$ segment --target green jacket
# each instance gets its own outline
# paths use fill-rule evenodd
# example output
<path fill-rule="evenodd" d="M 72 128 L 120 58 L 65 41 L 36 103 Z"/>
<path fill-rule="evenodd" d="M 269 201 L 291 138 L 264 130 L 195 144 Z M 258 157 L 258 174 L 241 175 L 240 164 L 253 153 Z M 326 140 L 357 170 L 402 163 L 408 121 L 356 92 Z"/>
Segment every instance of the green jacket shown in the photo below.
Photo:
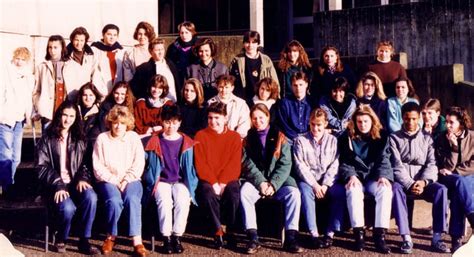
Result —
<path fill-rule="evenodd" d="M 262 146 L 257 132 L 254 128 L 250 129 L 247 136 L 244 140 L 243 156 L 242 163 L 242 178 L 246 181 L 252 184 L 258 189 L 261 183 L 267 181 L 271 183 L 276 191 L 283 186 L 290 186 L 297 187 L 295 179 L 290 175 L 292 166 L 291 148 L 287 141 L 285 136 L 274 127 L 270 127 L 266 140 L 266 149 L 262 157 Z"/>

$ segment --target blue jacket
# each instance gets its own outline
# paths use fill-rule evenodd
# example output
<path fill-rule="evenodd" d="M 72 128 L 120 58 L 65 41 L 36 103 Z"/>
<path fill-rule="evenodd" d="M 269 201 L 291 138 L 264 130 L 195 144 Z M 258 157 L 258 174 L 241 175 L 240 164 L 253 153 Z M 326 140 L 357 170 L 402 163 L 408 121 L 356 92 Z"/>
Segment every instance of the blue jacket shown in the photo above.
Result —
<path fill-rule="evenodd" d="M 356 109 L 356 104 L 355 97 L 351 94 L 346 94 L 344 102 L 347 106 L 347 108 L 343 116 L 344 117 L 340 117 L 336 111 L 331 102 L 331 96 L 322 96 L 319 103 L 320 107 L 327 113 L 329 126 L 328 127 L 333 131 L 330 133 L 337 137 L 341 136 L 346 129 L 349 121 L 351 120 L 352 116 Z"/>
<path fill-rule="evenodd" d="M 402 127 L 403 120 L 402 119 L 402 115 L 401 108 L 403 105 L 397 97 L 390 97 L 387 101 L 387 116 L 388 132 L 391 133 L 395 132 L 401 129 Z M 414 102 L 418 104 L 420 104 L 418 100 L 414 98 L 408 97 L 406 101 L 406 103 L 410 102 Z M 423 126 L 421 118 L 419 122 L 420 127 L 422 127 Z"/>
<path fill-rule="evenodd" d="M 279 128 L 285 135 L 288 139 L 292 140 L 301 134 L 306 133 L 309 129 L 309 121 L 310 113 L 313 107 L 313 105 L 308 97 L 305 97 L 303 100 L 299 101 L 293 96 L 282 99 L 279 103 L 277 111 L 277 124 Z"/>
<path fill-rule="evenodd" d="M 163 158 L 162 151 L 160 144 L 159 134 L 153 134 L 148 140 L 145 145 L 145 156 L 147 163 L 142 178 L 144 186 L 143 202 L 147 204 L 148 197 L 153 196 L 159 181 L 163 165 Z M 183 142 L 179 159 L 180 169 L 180 176 L 183 178 L 184 182 L 190 193 L 193 203 L 197 205 L 195 199 L 195 191 L 197 187 L 198 180 L 194 164 L 194 156 L 193 151 L 194 141 L 184 134 L 180 134 L 183 136 Z"/>

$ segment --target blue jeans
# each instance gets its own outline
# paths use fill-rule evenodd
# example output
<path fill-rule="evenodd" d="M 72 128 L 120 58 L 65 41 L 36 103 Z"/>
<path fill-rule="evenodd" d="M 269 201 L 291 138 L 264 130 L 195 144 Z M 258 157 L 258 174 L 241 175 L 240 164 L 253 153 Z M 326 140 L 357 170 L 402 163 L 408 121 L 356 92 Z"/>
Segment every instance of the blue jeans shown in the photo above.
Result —
<path fill-rule="evenodd" d="M 340 231 L 342 226 L 345 208 L 346 200 L 345 202 L 346 195 L 344 186 L 340 184 L 335 184 L 328 188 L 325 198 L 330 198 L 329 222 L 326 233 Z M 308 228 L 312 236 L 315 237 L 319 235 L 317 226 L 316 217 L 317 206 L 316 205 L 316 198 L 313 189 L 310 185 L 305 182 L 299 182 L 298 185 L 301 192 L 303 210 L 305 214 L 306 219 Z"/>
<path fill-rule="evenodd" d="M 433 225 L 433 232 L 438 233 L 446 232 L 447 222 L 447 208 L 448 204 L 447 195 L 448 190 L 445 186 L 436 182 L 425 187 L 423 193 L 419 197 L 429 202 L 433 203 L 432 207 Z M 393 194 L 392 207 L 392 212 L 398 227 L 400 235 L 409 235 L 410 233 L 408 217 L 408 210 L 406 196 L 411 192 L 407 192 L 400 183 L 394 182 L 392 185 Z"/>
<path fill-rule="evenodd" d="M 283 186 L 275 193 L 273 197 L 279 201 L 283 202 L 285 206 L 285 230 L 299 230 L 299 222 L 301 203 L 301 197 L 298 188 L 290 186 Z M 243 208 L 245 228 L 247 229 L 257 229 L 256 212 L 255 207 L 255 203 L 262 197 L 256 187 L 249 182 L 245 182 L 241 188 L 240 197 L 241 195 L 241 203 Z"/>
<path fill-rule="evenodd" d="M 14 126 L 11 127 L 5 124 L 0 124 L 0 186 L 6 186 L 10 185 L 14 183 L 14 178 L 16 170 L 21 160 L 21 151 L 23 132 L 23 128 L 24 122 L 16 122 Z"/>
<path fill-rule="evenodd" d="M 450 208 L 451 212 L 449 230 L 449 234 L 453 237 L 460 237 L 464 234 L 465 222 L 465 215 L 469 214 L 474 212 L 474 175 L 462 176 L 457 174 L 447 175 L 448 176 L 440 175 L 439 178 L 439 182 L 445 185 L 448 189 L 448 196 L 450 200 Z"/>
<path fill-rule="evenodd" d="M 76 209 L 79 209 L 79 236 L 82 238 L 90 238 L 93 222 L 95 218 L 97 203 L 97 196 L 92 188 L 86 190 L 81 193 L 76 190 L 77 189 L 70 185 L 68 192 L 70 193 L 70 197 L 59 203 L 54 203 L 54 193 L 50 200 L 52 202 L 54 211 L 56 215 L 55 221 L 58 232 L 58 241 L 64 242 L 68 237 L 70 231 L 72 219 L 76 212 Z"/>
<path fill-rule="evenodd" d="M 140 181 L 134 181 L 127 184 L 124 192 L 120 192 L 117 186 L 113 184 L 105 182 L 101 182 L 97 184 L 97 191 L 100 199 L 105 202 L 106 213 L 107 233 L 113 236 L 117 236 L 118 232 L 118 222 L 122 212 L 125 208 L 126 213 L 128 213 L 128 218 L 129 231 L 128 236 L 141 236 L 142 221 L 141 217 L 142 211 L 141 201 L 143 193 L 143 188 Z"/>

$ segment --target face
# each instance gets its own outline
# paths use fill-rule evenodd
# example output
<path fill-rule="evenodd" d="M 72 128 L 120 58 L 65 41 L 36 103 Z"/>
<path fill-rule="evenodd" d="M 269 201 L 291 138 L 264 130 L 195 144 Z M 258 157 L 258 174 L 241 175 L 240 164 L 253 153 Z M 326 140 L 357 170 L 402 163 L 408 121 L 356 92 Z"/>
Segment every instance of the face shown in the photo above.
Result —
<path fill-rule="evenodd" d="M 140 45 L 147 45 L 149 42 L 148 36 L 146 34 L 146 30 L 142 28 L 140 28 L 137 33 L 137 40 Z"/>
<path fill-rule="evenodd" d="M 422 112 L 423 122 L 432 126 L 434 126 L 438 121 L 440 114 L 440 112 L 432 109 L 424 109 Z"/>
<path fill-rule="evenodd" d="M 449 133 L 453 133 L 456 134 L 460 132 L 461 128 L 460 122 L 459 121 L 455 115 L 447 115 L 446 118 L 446 126 Z"/>
<path fill-rule="evenodd" d="M 164 134 L 169 136 L 173 135 L 177 133 L 179 128 L 181 124 L 181 121 L 177 119 L 174 119 L 170 120 L 165 120 L 162 122 L 163 132 Z"/>
<path fill-rule="evenodd" d="M 229 83 L 222 83 L 216 88 L 218 89 L 218 93 L 219 97 L 223 100 L 229 100 L 232 95 L 232 93 L 234 89 L 234 85 L 233 85 Z"/>
<path fill-rule="evenodd" d="M 363 83 L 363 90 L 364 96 L 372 97 L 375 93 L 375 81 L 371 79 L 366 79 Z"/>
<path fill-rule="evenodd" d="M 87 89 L 83 91 L 83 93 L 81 97 L 83 105 L 88 108 L 92 107 L 96 100 L 96 97 L 92 90 L 88 89 Z"/>
<path fill-rule="evenodd" d="M 125 134 L 127 130 L 127 127 L 125 123 L 117 121 L 118 122 L 112 123 L 111 129 L 111 133 L 113 137 L 123 137 Z"/>
<path fill-rule="evenodd" d="M 334 100 L 340 103 L 342 103 L 344 100 L 345 95 L 345 91 L 341 89 L 336 89 L 331 91 L 331 96 L 333 99 Z"/>
<path fill-rule="evenodd" d="M 208 114 L 208 126 L 214 131 L 218 133 L 221 133 L 224 129 L 225 126 L 227 122 L 227 118 L 223 115 L 216 113 L 212 113 L 212 112 Z"/>
<path fill-rule="evenodd" d="M 299 79 L 295 81 L 292 81 L 292 89 L 293 93 L 298 100 L 302 100 L 306 95 L 307 87 L 308 87 L 308 83 L 302 79 Z"/>
<path fill-rule="evenodd" d="M 62 48 L 61 43 L 60 41 L 52 41 L 48 43 L 48 52 L 51 57 L 51 59 L 56 60 L 60 59 L 61 57 Z"/>
<path fill-rule="evenodd" d="M 418 129 L 418 121 L 420 117 L 420 114 L 416 111 L 410 111 L 412 112 L 408 112 L 404 113 L 403 118 L 402 116 L 404 128 L 409 132 L 416 132 Z"/>
<path fill-rule="evenodd" d="M 297 63 L 298 59 L 300 55 L 298 50 L 295 47 L 294 49 L 290 49 L 292 50 L 288 53 L 289 60 L 290 58 L 291 63 Z"/>
<path fill-rule="evenodd" d="M 209 44 L 205 44 L 200 47 L 198 53 L 199 57 L 202 62 L 207 63 L 212 60 L 211 51 L 210 45 Z"/>
<path fill-rule="evenodd" d="M 407 81 L 398 81 L 395 86 L 395 88 L 396 94 L 399 99 L 405 99 L 408 95 L 408 86 Z"/>
<path fill-rule="evenodd" d="M 258 95 L 259 99 L 265 101 L 269 99 L 271 94 L 271 91 L 266 89 L 266 86 L 263 82 L 259 88 Z"/>
<path fill-rule="evenodd" d="M 333 50 L 327 50 L 323 56 L 325 64 L 331 67 L 335 66 L 337 61 L 337 56 L 335 51 Z"/>
<path fill-rule="evenodd" d="M 76 34 L 78 35 L 75 35 L 73 40 L 72 43 L 73 47 L 77 50 L 79 51 L 83 51 L 86 41 L 86 36 L 81 34 Z"/>
<path fill-rule="evenodd" d="M 378 48 L 377 52 L 377 56 L 379 60 L 386 61 L 390 61 L 391 59 L 392 49 L 390 47 L 386 46 L 382 46 Z"/>
<path fill-rule="evenodd" d="M 103 41 L 105 45 L 111 46 L 117 42 L 118 38 L 118 31 L 114 29 L 108 29 L 103 35 Z"/>
<path fill-rule="evenodd" d="M 113 96 L 114 94 L 114 99 L 116 104 L 123 104 L 125 101 L 127 90 L 126 88 L 120 87 L 115 90 Z"/>
<path fill-rule="evenodd" d="M 259 44 L 256 42 L 244 42 L 244 48 L 247 54 L 250 55 L 254 55 L 258 52 L 257 51 Z"/>
<path fill-rule="evenodd" d="M 179 35 L 182 41 L 187 42 L 191 41 L 193 36 L 191 32 L 183 26 L 181 26 L 179 33 Z"/>
<path fill-rule="evenodd" d="M 358 129 L 362 134 L 366 134 L 369 133 L 372 127 L 372 120 L 369 115 L 365 115 L 358 115 L 356 118 L 356 125 Z"/>
<path fill-rule="evenodd" d="M 68 131 L 73 124 L 76 118 L 76 113 L 74 109 L 72 108 L 65 108 L 62 113 L 61 120 L 61 124 L 62 128 Z"/>
<path fill-rule="evenodd" d="M 263 112 L 259 110 L 255 110 L 252 114 L 251 119 L 252 124 L 254 128 L 258 131 L 260 131 L 264 130 L 268 127 L 269 123 L 269 117 Z"/>
<path fill-rule="evenodd" d="M 156 100 L 160 98 L 163 93 L 163 88 L 159 86 L 155 85 L 150 87 L 150 94 L 152 99 Z"/>
<path fill-rule="evenodd" d="M 19 56 L 17 57 L 16 57 L 12 60 L 12 64 L 16 66 L 17 67 L 22 67 L 26 66 L 27 62 L 26 58 Z"/>
<path fill-rule="evenodd" d="M 320 138 L 323 136 L 326 126 L 327 128 L 328 123 L 325 119 L 321 117 L 316 117 L 318 118 L 312 118 L 314 119 L 310 120 L 310 130 L 314 138 Z"/>
<path fill-rule="evenodd" d="M 191 103 L 194 102 L 197 97 L 197 94 L 195 90 L 193 85 L 191 84 L 186 84 L 184 90 L 184 98 L 187 103 Z"/>
<path fill-rule="evenodd" d="M 154 45 L 152 50 L 151 53 L 152 58 L 156 61 L 162 61 L 165 57 L 165 53 L 166 53 L 165 49 L 164 44 L 158 44 Z"/>

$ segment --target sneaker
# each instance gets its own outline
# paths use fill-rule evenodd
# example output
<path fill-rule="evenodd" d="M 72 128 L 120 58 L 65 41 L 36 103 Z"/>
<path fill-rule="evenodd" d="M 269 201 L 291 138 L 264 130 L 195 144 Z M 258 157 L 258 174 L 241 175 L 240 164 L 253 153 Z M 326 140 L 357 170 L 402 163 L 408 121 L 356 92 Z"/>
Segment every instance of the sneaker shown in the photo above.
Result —
<path fill-rule="evenodd" d="M 59 253 L 66 253 L 66 248 L 65 243 L 61 242 L 57 242 L 55 245 L 55 251 Z"/>
<path fill-rule="evenodd" d="M 448 253 L 452 252 L 450 250 L 445 243 L 441 240 L 434 242 L 432 242 L 431 247 L 432 251 L 440 253 Z"/>
<path fill-rule="evenodd" d="M 403 241 L 401 247 L 400 245 L 400 250 L 402 254 L 411 254 L 413 249 L 413 242 L 409 241 Z"/>

